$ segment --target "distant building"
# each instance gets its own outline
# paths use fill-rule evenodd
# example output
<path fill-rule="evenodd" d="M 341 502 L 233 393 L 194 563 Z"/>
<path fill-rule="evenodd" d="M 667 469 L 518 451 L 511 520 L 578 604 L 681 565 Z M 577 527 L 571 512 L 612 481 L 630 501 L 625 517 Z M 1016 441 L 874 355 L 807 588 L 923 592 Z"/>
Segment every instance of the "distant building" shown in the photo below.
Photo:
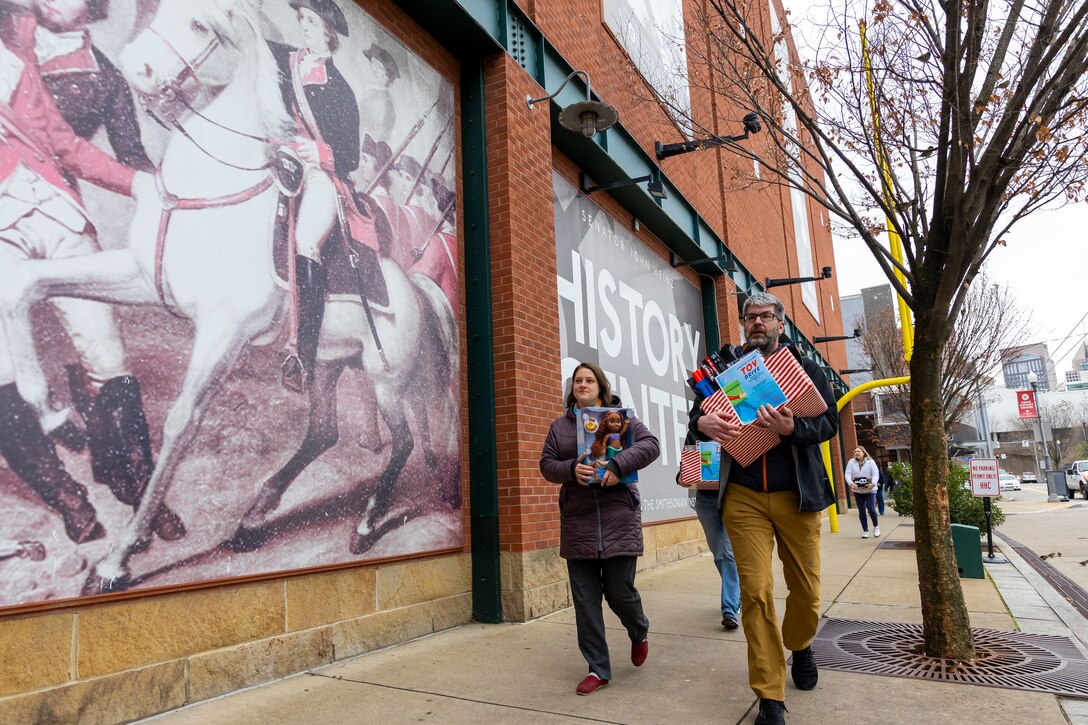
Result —
<path fill-rule="evenodd" d="M 859 294 L 841 297 L 840 304 L 844 334 L 848 334 L 856 328 L 861 328 L 863 336 L 866 330 L 876 325 L 879 319 L 894 319 L 894 295 L 890 285 L 886 284 L 862 289 Z M 855 338 L 846 341 L 847 362 L 850 369 L 864 369 L 870 367 L 870 362 L 863 349 L 862 340 Z M 872 373 L 852 373 L 850 377 L 851 386 L 855 387 L 873 380 Z"/>
<path fill-rule="evenodd" d="M 910 429 L 906 414 L 901 405 L 900 396 L 885 389 L 874 389 L 857 396 L 852 404 L 858 443 L 865 446 L 870 454 L 880 462 L 910 460 Z M 854 329 L 861 328 L 863 338 L 849 339 L 845 342 L 848 368 L 856 370 L 870 368 L 872 364 L 863 347 L 864 335 L 889 321 L 896 324 L 895 297 L 892 286 L 885 284 L 862 289 L 859 294 L 841 297 L 840 304 L 844 334 L 850 334 Z M 856 387 L 875 379 L 871 372 L 849 374 L 850 386 Z"/>
<path fill-rule="evenodd" d="M 1002 371 L 1005 387 L 1011 390 L 1023 390 L 1029 388 L 1028 375 L 1034 371 L 1038 377 L 1037 385 L 1040 390 L 1047 391 L 1053 390 L 1058 386 L 1055 372 L 1046 343 L 1035 343 L 1001 350 Z"/>
<path fill-rule="evenodd" d="M 1080 369 L 1082 370 L 1075 369 L 1065 373 L 1065 390 L 1071 391 L 1088 390 L 1088 370 Z"/>
<path fill-rule="evenodd" d="M 1088 372 L 1088 343 L 1082 342 L 1079 347 L 1076 354 L 1072 357 L 1072 370 L 1078 372 Z"/>

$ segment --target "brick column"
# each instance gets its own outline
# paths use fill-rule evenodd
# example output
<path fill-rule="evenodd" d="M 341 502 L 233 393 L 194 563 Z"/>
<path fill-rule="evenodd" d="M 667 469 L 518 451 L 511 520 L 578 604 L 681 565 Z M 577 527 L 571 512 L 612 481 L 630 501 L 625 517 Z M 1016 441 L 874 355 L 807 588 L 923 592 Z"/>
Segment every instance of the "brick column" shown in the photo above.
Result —
<path fill-rule="evenodd" d="M 539 472 L 539 455 L 550 424 L 563 411 L 560 381 L 559 333 L 552 193 L 552 155 L 550 117 L 546 103 L 527 109 L 525 95 L 542 96 L 540 86 L 507 54 L 491 57 L 485 64 L 493 298 L 501 572 L 504 619 L 520 621 L 570 605 L 564 564 L 558 557 L 557 487 L 544 481 Z"/>

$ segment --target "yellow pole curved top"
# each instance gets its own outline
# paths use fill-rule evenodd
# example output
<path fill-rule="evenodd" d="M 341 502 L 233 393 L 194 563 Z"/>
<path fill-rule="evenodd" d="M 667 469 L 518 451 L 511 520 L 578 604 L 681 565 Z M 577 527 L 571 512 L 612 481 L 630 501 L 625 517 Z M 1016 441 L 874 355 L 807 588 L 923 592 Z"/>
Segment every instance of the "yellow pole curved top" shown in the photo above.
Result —
<path fill-rule="evenodd" d="M 854 397 L 861 393 L 877 387 L 889 387 L 899 385 L 905 385 L 910 383 L 910 375 L 901 377 L 870 381 L 851 389 L 838 401 L 837 408 L 839 411 L 853 400 Z"/>
<path fill-rule="evenodd" d="M 870 381 L 848 391 L 837 403 L 837 410 L 841 411 L 843 407 L 851 402 L 853 398 L 861 393 L 874 388 L 909 384 L 910 380 L 909 376 Z M 826 472 L 832 489 L 833 496 L 837 499 L 837 494 L 835 490 L 831 456 L 830 441 L 824 441 L 821 445 L 821 449 Z M 836 507 L 828 508 L 830 529 L 831 533 L 839 533 Z M 838 435 L 842 435 L 841 429 Z"/>

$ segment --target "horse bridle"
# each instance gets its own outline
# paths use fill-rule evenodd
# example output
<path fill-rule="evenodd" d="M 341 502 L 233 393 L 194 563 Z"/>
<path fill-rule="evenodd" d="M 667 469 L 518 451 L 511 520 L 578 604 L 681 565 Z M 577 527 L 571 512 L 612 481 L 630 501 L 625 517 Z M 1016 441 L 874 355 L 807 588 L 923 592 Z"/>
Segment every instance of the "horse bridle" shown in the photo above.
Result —
<path fill-rule="evenodd" d="M 181 62 L 182 67 L 174 77 L 165 81 L 151 94 L 140 94 L 141 104 L 150 117 L 165 128 L 176 130 L 207 156 L 231 168 L 244 171 L 260 171 L 270 168 L 271 161 L 255 167 L 243 166 L 226 161 L 214 155 L 200 144 L 180 122 L 175 115 L 166 111 L 166 105 L 177 103 L 202 120 L 231 134 L 268 144 L 269 139 L 228 127 L 204 115 L 190 103 L 183 87 L 191 80 L 199 90 L 202 84 L 198 75 L 199 70 L 222 44 L 217 34 L 213 33 L 207 45 L 192 59 L 187 58 L 161 33 L 152 24 L 145 29 L 155 36 Z"/>
<path fill-rule="evenodd" d="M 182 67 L 172 79 L 164 81 L 152 95 L 167 102 L 173 102 L 184 99 L 184 84 L 192 79 L 199 87 L 200 83 L 197 73 L 204 64 L 221 45 L 218 35 L 213 33 L 207 45 L 192 59 L 186 58 L 173 44 L 170 40 L 156 29 L 153 24 L 145 29 L 160 40 L 163 44 L 181 63 Z"/>

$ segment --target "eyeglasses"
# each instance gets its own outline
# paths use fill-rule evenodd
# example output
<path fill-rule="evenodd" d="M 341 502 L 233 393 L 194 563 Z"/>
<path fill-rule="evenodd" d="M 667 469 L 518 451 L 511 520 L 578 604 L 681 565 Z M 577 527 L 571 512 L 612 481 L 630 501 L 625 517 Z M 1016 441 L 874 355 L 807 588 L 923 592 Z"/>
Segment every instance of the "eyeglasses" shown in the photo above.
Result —
<path fill-rule="evenodd" d="M 742 321 L 747 324 L 752 324 L 759 320 L 766 324 L 768 324 L 779 319 L 773 312 L 764 312 L 757 315 L 755 314 L 748 314 L 740 316 Z"/>

